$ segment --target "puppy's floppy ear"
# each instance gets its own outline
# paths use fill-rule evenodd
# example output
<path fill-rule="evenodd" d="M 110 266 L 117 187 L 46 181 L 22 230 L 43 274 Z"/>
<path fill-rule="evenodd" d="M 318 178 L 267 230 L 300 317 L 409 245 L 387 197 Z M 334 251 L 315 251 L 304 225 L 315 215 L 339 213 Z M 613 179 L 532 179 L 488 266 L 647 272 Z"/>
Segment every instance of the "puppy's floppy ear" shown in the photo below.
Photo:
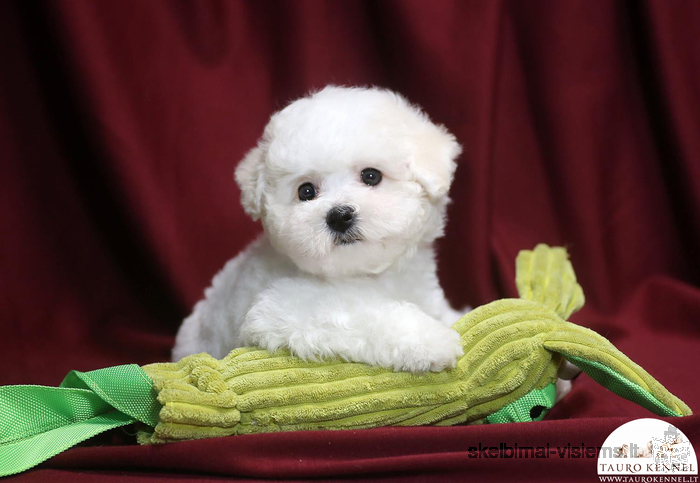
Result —
<path fill-rule="evenodd" d="M 265 185 L 264 172 L 264 152 L 262 148 L 258 146 L 249 151 L 241 162 L 237 166 L 234 177 L 241 191 L 241 202 L 245 212 L 255 220 L 259 219 L 261 215 L 262 205 L 262 198 Z"/>
<path fill-rule="evenodd" d="M 443 125 L 436 125 L 425 118 L 423 125 L 416 137 L 417 150 L 411 164 L 411 168 L 416 179 L 426 191 L 430 199 L 434 201 L 446 196 L 452 182 L 456 166 L 456 160 L 463 150 L 454 137 Z"/>

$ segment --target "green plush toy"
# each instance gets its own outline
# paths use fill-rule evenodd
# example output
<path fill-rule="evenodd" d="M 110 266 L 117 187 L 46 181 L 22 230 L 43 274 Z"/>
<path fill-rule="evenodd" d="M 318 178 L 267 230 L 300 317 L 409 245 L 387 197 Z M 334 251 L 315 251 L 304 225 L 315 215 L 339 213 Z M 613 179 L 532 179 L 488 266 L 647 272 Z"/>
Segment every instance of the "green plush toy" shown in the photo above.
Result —
<path fill-rule="evenodd" d="M 85 439 L 106 430 L 135 422 L 140 423 L 139 442 L 144 444 L 233 435 L 279 431 L 364 428 L 393 425 L 410 426 L 539 421 L 554 404 L 557 373 L 565 358 L 608 389 L 662 416 L 689 416 L 692 410 L 599 334 L 564 320 L 583 305 L 584 299 L 565 249 L 538 245 L 533 251 L 521 251 L 516 260 L 516 283 L 521 299 L 501 299 L 472 310 L 452 326 L 461 335 L 464 351 L 455 368 L 437 373 L 414 374 L 335 359 L 313 362 L 304 361 L 285 351 L 270 352 L 254 348 L 238 348 L 219 361 L 206 354 L 191 355 L 176 363 L 119 366 L 86 373 L 71 372 L 59 388 L 32 386 L 0 386 L 0 476 L 23 471 Z"/>

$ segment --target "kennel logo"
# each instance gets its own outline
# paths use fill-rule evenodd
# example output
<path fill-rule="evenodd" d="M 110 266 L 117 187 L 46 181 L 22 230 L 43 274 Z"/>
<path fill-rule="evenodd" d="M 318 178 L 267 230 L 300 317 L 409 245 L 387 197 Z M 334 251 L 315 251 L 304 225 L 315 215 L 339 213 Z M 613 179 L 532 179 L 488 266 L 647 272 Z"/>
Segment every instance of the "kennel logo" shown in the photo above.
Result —
<path fill-rule="evenodd" d="M 663 476 L 698 475 L 697 458 L 692 444 L 684 434 L 673 425 L 657 419 L 646 418 L 632 421 L 624 424 L 610 434 L 601 448 L 598 459 L 598 475 L 648 475 Z M 698 481 L 695 478 L 687 481 Z"/>

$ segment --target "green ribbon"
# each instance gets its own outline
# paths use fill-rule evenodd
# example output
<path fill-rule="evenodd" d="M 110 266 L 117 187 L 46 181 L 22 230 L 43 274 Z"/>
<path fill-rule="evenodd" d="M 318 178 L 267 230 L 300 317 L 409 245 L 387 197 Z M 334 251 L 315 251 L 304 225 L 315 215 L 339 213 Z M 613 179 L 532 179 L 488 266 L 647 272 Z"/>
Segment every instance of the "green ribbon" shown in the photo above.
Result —
<path fill-rule="evenodd" d="M 156 394 L 151 380 L 138 365 L 130 364 L 86 372 L 70 371 L 59 387 L 28 385 L 0 386 L 0 476 L 12 475 L 26 470 L 87 439 L 108 430 L 139 421 L 153 427 L 157 424 L 161 406 L 156 399 Z"/>

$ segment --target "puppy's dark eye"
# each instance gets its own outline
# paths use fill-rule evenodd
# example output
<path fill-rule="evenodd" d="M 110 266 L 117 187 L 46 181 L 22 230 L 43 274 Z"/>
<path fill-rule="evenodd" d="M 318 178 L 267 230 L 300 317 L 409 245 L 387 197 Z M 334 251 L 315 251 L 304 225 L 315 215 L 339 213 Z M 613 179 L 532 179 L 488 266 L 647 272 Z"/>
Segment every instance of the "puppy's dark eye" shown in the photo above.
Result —
<path fill-rule="evenodd" d="M 370 186 L 374 186 L 380 183 L 382 176 L 381 172 L 376 169 L 372 168 L 367 168 L 361 171 L 361 180 L 366 184 Z"/>
<path fill-rule="evenodd" d="M 313 184 L 309 183 L 304 183 L 299 187 L 298 192 L 298 196 L 301 201 L 308 201 L 314 199 L 316 196 L 316 190 Z"/>

